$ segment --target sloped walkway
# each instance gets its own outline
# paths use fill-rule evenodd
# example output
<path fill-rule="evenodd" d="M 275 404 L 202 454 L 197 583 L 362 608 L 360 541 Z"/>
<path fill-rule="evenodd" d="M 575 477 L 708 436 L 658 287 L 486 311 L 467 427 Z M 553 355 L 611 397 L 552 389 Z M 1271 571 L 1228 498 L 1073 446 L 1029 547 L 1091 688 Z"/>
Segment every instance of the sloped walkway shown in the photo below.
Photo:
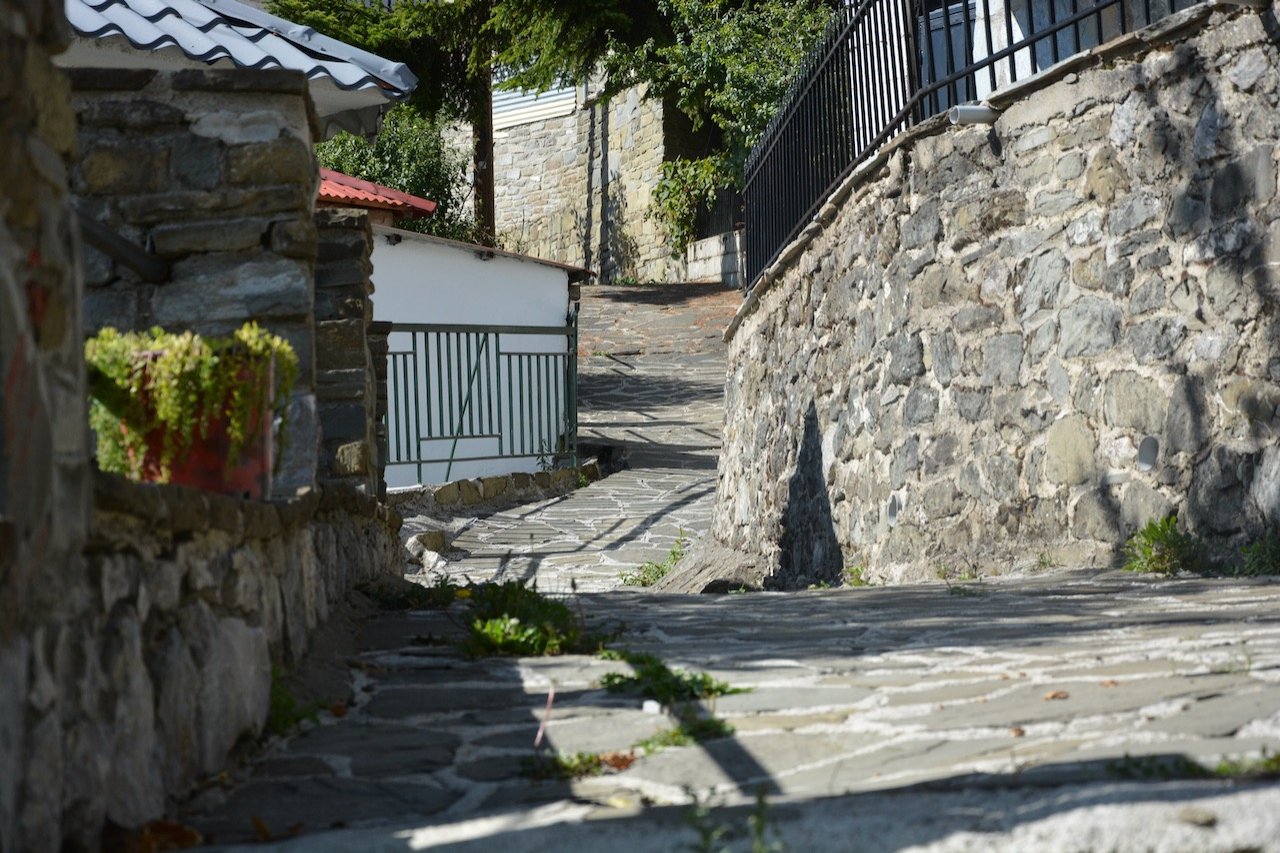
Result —
<path fill-rule="evenodd" d="M 457 541 L 470 552 L 454 569 L 478 577 L 534 577 L 543 590 L 580 591 L 569 599 L 594 629 L 619 632 L 616 646 L 660 656 L 669 666 L 704 671 L 747 690 L 703 705 L 737 729 L 732 737 L 641 756 L 620 772 L 574 781 L 534 781 L 521 774 L 544 722 L 543 750 L 627 753 L 636 742 L 674 726 L 667 714 L 599 688 L 605 673 L 629 671 L 627 664 L 588 657 L 465 660 L 447 641 L 463 631 L 455 611 L 382 614 L 363 626 L 351 664 L 354 700 L 341 719 L 322 713 L 319 724 L 268 751 L 233 787 L 209 789 L 191 821 L 219 843 L 233 845 L 272 835 L 264 849 L 296 851 L 535 850 L 689 850 L 722 826 L 731 849 L 752 850 L 747 821 L 759 790 L 768 798 L 770 831 L 793 851 L 1280 851 L 1280 786 L 1271 781 L 1187 777 L 1192 764 L 1280 751 L 1280 584 L 1271 581 L 1159 580 L 1088 570 L 945 585 L 716 596 L 660 595 L 618 587 L 617 572 L 664 554 L 681 529 L 694 535 L 704 530 L 714 485 L 719 396 L 717 340 L 661 299 L 637 289 L 599 293 L 586 310 L 627 309 L 583 326 L 608 331 L 584 342 L 583 399 L 585 429 L 632 446 L 631 468 L 561 499 L 481 518 Z M 715 294 L 696 304 L 713 313 Z M 694 802 L 717 807 L 699 817 Z"/>
<path fill-rule="evenodd" d="M 700 536 L 709 524 L 723 416 L 724 355 L 723 330 L 741 298 L 737 291 L 717 285 L 689 284 L 672 286 L 585 287 L 579 323 L 581 330 L 579 380 L 580 441 L 626 447 L 629 468 L 565 496 L 483 516 L 452 541 L 453 548 L 466 556 L 452 560 L 444 572 L 476 581 L 495 579 L 534 580 L 542 592 L 599 591 L 618 588 L 620 574 L 648 561 L 664 559 L 678 540 Z"/>
<path fill-rule="evenodd" d="M 1173 581 L 1079 572 L 1061 576 L 920 587 L 715 596 L 654 595 L 623 591 L 582 596 L 577 603 L 597 627 L 626 626 L 619 645 L 656 654 L 674 666 L 703 670 L 751 691 L 719 698 L 713 710 L 737 729 L 734 737 L 640 757 L 624 772 L 576 781 L 533 781 L 520 775 L 550 702 L 544 747 L 565 752 L 621 750 L 673 724 L 664 714 L 646 712 L 639 699 L 600 690 L 600 677 L 627 665 L 588 657 L 469 661 L 438 641 L 461 630 L 445 613 L 386 615 L 367 625 L 356 660 L 356 705 L 342 720 L 327 719 L 259 762 L 252 779 L 198 825 L 222 841 L 250 840 L 256 825 L 308 834 L 275 846 L 282 850 L 687 850 L 698 839 L 687 806 L 693 799 L 735 807 L 708 818 L 741 831 L 756 791 L 763 788 L 774 810 L 772 824 L 791 850 L 1272 851 L 1280 841 L 1280 785 L 1187 777 L 1188 757 L 1206 763 L 1280 748 L 1280 585 L 1265 582 Z"/>

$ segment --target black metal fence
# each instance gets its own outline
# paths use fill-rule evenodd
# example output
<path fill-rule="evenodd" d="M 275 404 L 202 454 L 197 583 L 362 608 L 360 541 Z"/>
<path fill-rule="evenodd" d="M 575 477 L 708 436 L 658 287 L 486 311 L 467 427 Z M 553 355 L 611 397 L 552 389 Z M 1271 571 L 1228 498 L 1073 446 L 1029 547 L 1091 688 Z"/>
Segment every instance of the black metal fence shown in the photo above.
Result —
<path fill-rule="evenodd" d="M 831 190 L 896 134 L 953 106 L 974 101 L 1082 51 L 1149 24 L 1200 0 L 856 0 L 846 0 L 819 42 L 802 65 L 787 97 L 749 158 L 745 178 L 747 281 L 751 285 L 810 221 Z"/>

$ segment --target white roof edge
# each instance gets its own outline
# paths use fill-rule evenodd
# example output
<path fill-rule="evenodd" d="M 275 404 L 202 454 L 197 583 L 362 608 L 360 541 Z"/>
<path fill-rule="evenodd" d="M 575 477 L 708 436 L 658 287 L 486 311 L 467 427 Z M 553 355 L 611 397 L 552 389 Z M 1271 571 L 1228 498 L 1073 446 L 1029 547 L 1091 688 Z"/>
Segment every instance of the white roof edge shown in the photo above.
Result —
<path fill-rule="evenodd" d="M 571 282 L 594 278 L 596 274 L 589 269 L 533 256 L 418 232 L 405 230 L 383 225 L 373 224 L 372 229 L 376 235 L 393 236 L 419 242 L 425 242 L 489 257 L 500 257 L 556 269 L 566 272 Z"/>

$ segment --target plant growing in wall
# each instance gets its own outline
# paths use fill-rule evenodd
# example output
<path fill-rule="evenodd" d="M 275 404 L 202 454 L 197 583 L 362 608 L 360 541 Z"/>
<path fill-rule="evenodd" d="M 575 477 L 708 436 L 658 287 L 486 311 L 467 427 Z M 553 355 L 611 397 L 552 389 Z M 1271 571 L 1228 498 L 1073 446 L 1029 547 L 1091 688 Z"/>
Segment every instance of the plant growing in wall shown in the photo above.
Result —
<path fill-rule="evenodd" d="M 172 482 L 239 496 L 262 498 L 269 490 L 272 461 L 272 426 L 276 416 L 283 420 L 298 367 L 298 358 L 287 342 L 249 322 L 229 336 L 205 338 L 190 331 L 172 334 L 157 327 L 145 332 L 122 333 L 109 327 L 85 344 L 91 397 L 90 423 L 96 435 L 98 464 L 104 470 L 151 482 Z"/>

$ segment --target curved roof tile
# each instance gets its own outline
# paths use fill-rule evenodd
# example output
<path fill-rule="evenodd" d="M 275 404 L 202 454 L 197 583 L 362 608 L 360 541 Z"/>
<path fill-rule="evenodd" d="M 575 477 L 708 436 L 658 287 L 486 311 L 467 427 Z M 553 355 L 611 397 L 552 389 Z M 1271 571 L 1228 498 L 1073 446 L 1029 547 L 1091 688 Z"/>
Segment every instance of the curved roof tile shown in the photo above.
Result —
<path fill-rule="evenodd" d="M 176 48 L 193 60 L 211 63 L 225 58 L 238 66 L 258 69 L 281 68 L 303 72 L 310 79 L 327 79 L 342 90 L 377 89 L 387 100 L 402 100 L 417 85 L 417 78 L 404 64 L 391 61 L 317 33 L 314 29 L 296 24 L 233 0 L 65 0 L 67 17 L 77 34 L 87 38 L 123 37 L 135 48 L 143 51 Z"/>

